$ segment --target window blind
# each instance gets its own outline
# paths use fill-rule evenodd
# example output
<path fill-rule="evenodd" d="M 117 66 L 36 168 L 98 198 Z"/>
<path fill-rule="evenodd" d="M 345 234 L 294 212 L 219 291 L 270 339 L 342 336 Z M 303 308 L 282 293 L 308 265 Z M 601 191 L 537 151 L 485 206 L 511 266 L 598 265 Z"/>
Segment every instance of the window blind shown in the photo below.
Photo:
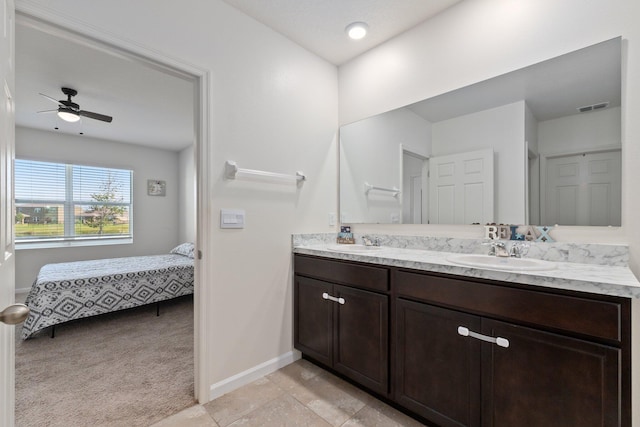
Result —
<path fill-rule="evenodd" d="M 16 159 L 14 170 L 15 175 L 14 188 L 15 199 L 25 202 L 52 201 L 65 201 L 66 183 L 66 169 L 64 164 L 51 163 L 34 161 L 28 161 Z"/>
<path fill-rule="evenodd" d="M 57 241 L 80 240 L 96 240 L 132 237 L 131 219 L 132 215 L 132 170 L 16 159 L 15 168 L 16 243 L 53 240 Z"/>
<path fill-rule="evenodd" d="M 129 204 L 131 195 L 130 180 L 131 172 L 126 170 L 110 169 L 77 165 L 73 165 L 73 198 L 75 203 L 82 203 L 86 204 L 95 202 L 94 196 L 103 194 L 109 192 L 113 194 L 113 198 L 112 202 Z"/>

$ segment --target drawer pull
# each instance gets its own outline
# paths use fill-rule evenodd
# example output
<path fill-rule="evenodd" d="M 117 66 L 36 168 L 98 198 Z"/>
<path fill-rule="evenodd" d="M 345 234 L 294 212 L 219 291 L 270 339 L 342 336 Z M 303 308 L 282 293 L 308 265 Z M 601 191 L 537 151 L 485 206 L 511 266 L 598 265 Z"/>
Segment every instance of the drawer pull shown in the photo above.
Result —
<path fill-rule="evenodd" d="M 501 347 L 507 348 L 509 347 L 509 343 L 508 339 L 500 337 L 496 337 L 496 338 L 471 331 L 467 328 L 463 326 L 458 326 L 458 334 L 462 336 L 469 336 L 486 342 L 493 343 Z"/>
<path fill-rule="evenodd" d="M 321 294 L 323 299 L 332 301 L 337 302 L 340 304 L 344 305 L 346 301 L 345 300 L 345 299 L 341 297 L 339 298 L 332 296 L 325 292 L 325 293 Z"/>

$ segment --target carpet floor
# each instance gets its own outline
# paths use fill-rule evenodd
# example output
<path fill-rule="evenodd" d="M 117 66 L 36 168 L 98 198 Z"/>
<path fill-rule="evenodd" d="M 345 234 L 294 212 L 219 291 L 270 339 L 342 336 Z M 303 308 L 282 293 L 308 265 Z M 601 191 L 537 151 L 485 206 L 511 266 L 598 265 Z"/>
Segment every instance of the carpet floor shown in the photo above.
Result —
<path fill-rule="evenodd" d="M 49 338 L 49 328 L 26 341 L 16 339 L 16 427 L 43 426 L 147 426 L 194 404 L 193 361 L 193 296 L 187 296 L 160 303 L 160 317 L 156 317 L 156 305 L 150 305 L 57 325 L 54 339 Z M 20 337 L 20 329 L 16 328 L 16 336 Z"/>

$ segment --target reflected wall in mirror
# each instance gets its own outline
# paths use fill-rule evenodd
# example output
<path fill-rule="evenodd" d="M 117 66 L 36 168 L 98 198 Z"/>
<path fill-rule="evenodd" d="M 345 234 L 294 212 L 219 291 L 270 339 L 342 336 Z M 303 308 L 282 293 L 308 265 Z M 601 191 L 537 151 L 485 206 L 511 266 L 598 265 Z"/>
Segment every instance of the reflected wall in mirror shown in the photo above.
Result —
<path fill-rule="evenodd" d="M 342 223 L 483 224 L 490 222 L 510 224 L 621 226 L 621 38 L 616 38 L 500 76 L 341 127 L 340 132 L 340 210 Z"/>

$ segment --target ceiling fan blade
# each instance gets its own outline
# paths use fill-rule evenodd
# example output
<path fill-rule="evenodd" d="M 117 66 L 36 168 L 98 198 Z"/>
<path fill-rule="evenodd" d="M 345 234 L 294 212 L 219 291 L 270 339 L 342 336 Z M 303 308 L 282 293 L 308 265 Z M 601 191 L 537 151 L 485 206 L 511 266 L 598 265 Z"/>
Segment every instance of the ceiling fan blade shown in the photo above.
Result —
<path fill-rule="evenodd" d="M 40 93 L 38 94 L 53 102 L 59 105 L 61 105 L 60 101 L 53 98 L 49 96 L 42 93 Z"/>
<path fill-rule="evenodd" d="M 54 110 L 47 110 L 37 111 L 37 113 L 50 113 L 59 111 L 56 109 L 52 109 Z"/>
<path fill-rule="evenodd" d="M 88 111 L 78 111 L 78 115 L 82 116 L 102 121 L 107 122 L 112 122 L 112 117 L 110 116 L 105 115 Z"/>

